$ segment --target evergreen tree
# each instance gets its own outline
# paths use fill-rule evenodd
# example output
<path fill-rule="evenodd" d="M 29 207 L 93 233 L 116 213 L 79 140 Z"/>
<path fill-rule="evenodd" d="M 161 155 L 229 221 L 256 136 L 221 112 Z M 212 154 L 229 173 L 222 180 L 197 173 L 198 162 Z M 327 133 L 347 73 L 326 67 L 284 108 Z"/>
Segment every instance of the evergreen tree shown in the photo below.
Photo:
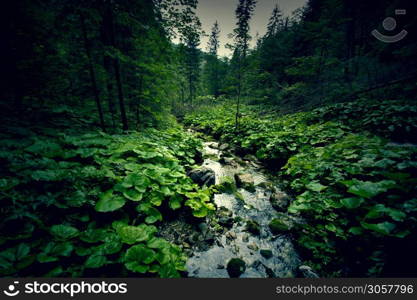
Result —
<path fill-rule="evenodd" d="M 248 53 L 249 43 L 251 39 L 250 32 L 250 21 L 253 15 L 256 5 L 257 0 L 239 0 L 238 6 L 235 11 L 235 15 L 237 20 L 236 27 L 233 33 L 234 41 L 234 45 L 232 46 L 234 50 L 234 54 L 233 54 L 237 61 L 237 102 L 236 107 L 235 128 L 236 132 L 239 128 L 240 108 L 242 92 L 242 85 L 244 74 L 246 58 Z"/>
<path fill-rule="evenodd" d="M 209 83 L 209 93 L 213 95 L 217 98 L 219 95 L 219 87 L 220 89 L 219 80 L 219 69 L 218 50 L 220 46 L 220 40 L 219 42 L 220 34 L 220 30 L 218 22 L 216 21 L 213 26 L 211 32 L 207 48 L 208 53 L 206 61 L 206 67 L 208 74 L 207 79 Z"/>

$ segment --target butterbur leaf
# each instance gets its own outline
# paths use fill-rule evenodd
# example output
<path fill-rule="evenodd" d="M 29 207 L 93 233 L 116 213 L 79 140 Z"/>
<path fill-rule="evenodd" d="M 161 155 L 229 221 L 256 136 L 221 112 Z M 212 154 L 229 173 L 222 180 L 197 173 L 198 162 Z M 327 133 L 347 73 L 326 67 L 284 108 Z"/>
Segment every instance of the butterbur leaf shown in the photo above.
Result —
<path fill-rule="evenodd" d="M 325 186 L 316 181 L 313 181 L 306 185 L 307 188 L 311 190 L 316 192 L 320 192 L 327 188 L 327 186 Z"/>
<path fill-rule="evenodd" d="M 122 243 L 120 237 L 115 234 L 111 234 L 106 236 L 103 244 L 97 247 L 97 251 L 102 254 L 106 255 L 110 255 L 118 253 L 122 248 Z"/>
<path fill-rule="evenodd" d="M 342 182 L 348 187 L 348 192 L 364 198 L 370 199 L 380 194 L 385 192 L 396 185 L 395 181 L 386 180 L 378 182 L 362 181 L 354 179 L 355 180 L 347 181 Z"/>
<path fill-rule="evenodd" d="M 149 248 L 156 249 L 161 249 L 168 248 L 170 247 L 170 243 L 164 239 L 155 237 L 154 237 L 148 241 L 147 245 Z"/>
<path fill-rule="evenodd" d="M 389 208 L 382 204 L 377 204 L 371 208 L 365 218 L 370 219 L 376 219 L 384 215 L 388 215 L 389 216 L 395 221 L 401 222 L 405 219 L 407 215 L 403 212 L 399 210 L 395 209 Z"/>
<path fill-rule="evenodd" d="M 360 227 L 351 227 L 349 230 L 349 232 L 355 235 L 361 235 L 363 233 L 363 229 Z"/>
<path fill-rule="evenodd" d="M 143 224 L 142 224 L 138 226 L 128 226 L 118 227 L 117 232 L 121 238 L 124 243 L 132 245 L 133 244 L 144 241 L 149 240 L 157 230 L 155 226 L 151 226 Z"/>
<path fill-rule="evenodd" d="M 123 181 L 122 186 L 126 188 L 135 188 L 137 191 L 142 193 L 145 192 L 150 183 L 149 179 L 145 176 L 134 173 L 130 173 L 132 174 L 127 175 Z"/>
<path fill-rule="evenodd" d="M 145 222 L 149 224 L 152 224 L 158 221 L 162 221 L 162 215 L 156 208 L 150 207 L 146 212 L 147 216 L 148 215 L 145 219 Z"/>
<path fill-rule="evenodd" d="M 181 208 L 181 204 L 182 200 L 181 197 L 177 196 L 172 196 L 169 201 L 169 207 L 174 210 Z"/>
<path fill-rule="evenodd" d="M 341 202 L 346 208 L 350 209 L 354 209 L 359 207 L 364 201 L 364 199 L 360 198 L 345 198 L 341 200 Z"/>
<path fill-rule="evenodd" d="M 155 206 L 159 206 L 161 205 L 163 200 L 164 200 L 164 195 L 157 192 L 152 192 L 149 198 L 151 204 Z"/>
<path fill-rule="evenodd" d="M 79 234 L 79 232 L 77 228 L 67 225 L 62 224 L 60 225 L 53 225 L 50 230 L 51 234 L 58 240 L 67 240 L 78 236 Z"/>
<path fill-rule="evenodd" d="M 128 189 L 123 192 L 123 195 L 130 200 L 133 201 L 137 202 L 142 200 L 143 196 L 143 194 L 135 189 Z"/>
<path fill-rule="evenodd" d="M 107 259 L 105 256 L 101 255 L 97 255 L 93 254 L 86 260 L 85 265 L 86 268 L 99 268 L 107 264 Z"/>
<path fill-rule="evenodd" d="M 126 201 L 123 197 L 116 195 L 113 194 L 113 190 L 110 190 L 100 195 L 100 200 L 96 203 L 95 210 L 99 212 L 111 212 L 119 209 L 125 205 Z"/>
<path fill-rule="evenodd" d="M 146 273 L 149 269 L 148 265 L 155 261 L 156 257 L 156 252 L 141 244 L 133 246 L 127 250 L 124 258 L 125 266 L 128 270 L 135 272 L 142 273 Z"/>
<path fill-rule="evenodd" d="M 106 236 L 107 233 L 106 230 L 102 229 L 89 229 L 85 231 L 83 231 L 80 235 L 80 239 L 85 242 L 90 243 L 96 243 L 103 240 Z"/>
<path fill-rule="evenodd" d="M 167 265 L 162 265 L 158 272 L 159 276 L 162 278 L 179 278 L 180 276 L 180 275 L 176 269 L 174 264 L 165 264 Z"/>
<path fill-rule="evenodd" d="M 389 222 L 385 222 L 376 224 L 371 224 L 363 222 L 361 222 L 361 226 L 366 229 L 374 231 L 384 235 L 388 235 L 393 231 L 396 226 L 395 224 Z"/>

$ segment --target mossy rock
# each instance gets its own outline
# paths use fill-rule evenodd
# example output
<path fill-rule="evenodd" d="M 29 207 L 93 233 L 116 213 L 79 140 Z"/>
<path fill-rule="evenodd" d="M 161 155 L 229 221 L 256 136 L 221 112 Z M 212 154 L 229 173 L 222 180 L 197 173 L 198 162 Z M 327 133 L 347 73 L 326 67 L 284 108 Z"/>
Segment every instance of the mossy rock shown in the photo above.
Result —
<path fill-rule="evenodd" d="M 251 192 L 255 192 L 256 190 L 254 183 L 254 180 L 251 174 L 236 174 L 235 177 L 237 187 L 246 189 L 247 191 Z"/>
<path fill-rule="evenodd" d="M 273 254 L 274 253 L 270 250 L 266 249 L 262 249 L 261 248 L 260 253 L 264 258 L 268 259 L 272 258 Z"/>
<path fill-rule="evenodd" d="M 221 178 L 221 182 L 222 183 L 218 184 L 217 189 L 218 191 L 224 193 L 233 194 L 237 192 L 237 188 L 235 182 L 233 178 L 228 176 L 224 176 L 226 177 Z"/>
<path fill-rule="evenodd" d="M 260 233 L 260 226 L 257 222 L 252 220 L 248 220 L 246 224 L 246 226 L 245 230 L 248 232 L 249 232 L 254 235 L 259 235 Z"/>
<path fill-rule="evenodd" d="M 246 263 L 241 259 L 238 258 L 234 258 L 230 260 L 227 265 L 227 271 L 230 277 L 233 278 L 237 278 L 241 276 L 246 270 Z"/>
<path fill-rule="evenodd" d="M 286 221 L 281 219 L 275 218 L 269 223 L 269 227 L 272 233 L 275 235 L 288 232 L 289 230 L 290 232 L 291 227 Z"/>

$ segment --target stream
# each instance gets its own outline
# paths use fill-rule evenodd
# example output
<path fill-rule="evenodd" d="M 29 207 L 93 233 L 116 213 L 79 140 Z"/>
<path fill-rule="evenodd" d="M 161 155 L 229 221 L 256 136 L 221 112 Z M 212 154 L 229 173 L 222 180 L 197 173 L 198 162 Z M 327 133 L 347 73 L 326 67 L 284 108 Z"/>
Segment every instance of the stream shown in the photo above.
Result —
<path fill-rule="evenodd" d="M 204 161 L 202 167 L 213 170 L 215 174 L 215 183 L 220 184 L 225 177 L 234 178 L 236 174 L 250 174 L 253 179 L 255 189 L 251 191 L 241 188 L 237 188 L 242 197 L 227 193 L 215 194 L 214 201 L 218 210 L 226 209 L 229 214 L 233 214 L 234 221 L 232 226 L 215 236 L 215 242 L 207 249 L 200 251 L 195 251 L 188 260 L 186 265 L 189 277 L 208 278 L 229 278 L 228 265 L 231 259 L 237 258 L 245 263 L 245 267 L 241 271 L 240 278 L 295 277 L 297 268 L 300 264 L 300 260 L 288 235 L 284 234 L 274 236 L 269 229 L 268 225 L 271 220 L 277 217 L 277 213 L 272 206 L 269 200 L 272 192 L 266 183 L 270 183 L 259 165 L 251 161 L 244 161 L 240 160 L 241 164 L 236 163 L 240 159 L 230 154 L 227 164 L 219 162 L 224 153 L 219 148 L 219 144 L 215 142 L 205 142 L 204 147 Z M 247 231 L 247 220 L 256 221 L 259 225 L 259 232 L 254 234 Z"/>

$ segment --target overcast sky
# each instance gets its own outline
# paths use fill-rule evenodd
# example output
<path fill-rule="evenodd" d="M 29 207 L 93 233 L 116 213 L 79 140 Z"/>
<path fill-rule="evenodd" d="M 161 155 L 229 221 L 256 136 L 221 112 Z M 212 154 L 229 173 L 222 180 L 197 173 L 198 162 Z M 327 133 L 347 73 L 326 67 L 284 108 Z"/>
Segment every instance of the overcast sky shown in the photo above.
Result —
<path fill-rule="evenodd" d="M 231 42 L 227 35 L 232 32 L 235 27 L 236 22 L 235 15 L 235 11 L 238 1 L 239 0 L 199 0 L 197 13 L 202 23 L 204 31 L 208 34 L 211 32 L 211 28 L 216 19 L 219 23 L 221 31 L 220 42 L 221 40 L 221 46 L 219 51 L 219 55 L 224 56 L 230 55 L 230 51 L 224 47 L 226 43 Z M 255 37 L 257 31 L 261 36 L 265 34 L 268 21 L 274 7 L 277 3 L 285 16 L 290 16 L 293 11 L 298 8 L 304 6 L 307 0 L 258 0 L 254 15 L 250 24 L 252 37 Z M 203 37 L 201 44 L 201 48 L 205 51 L 209 37 Z"/>

